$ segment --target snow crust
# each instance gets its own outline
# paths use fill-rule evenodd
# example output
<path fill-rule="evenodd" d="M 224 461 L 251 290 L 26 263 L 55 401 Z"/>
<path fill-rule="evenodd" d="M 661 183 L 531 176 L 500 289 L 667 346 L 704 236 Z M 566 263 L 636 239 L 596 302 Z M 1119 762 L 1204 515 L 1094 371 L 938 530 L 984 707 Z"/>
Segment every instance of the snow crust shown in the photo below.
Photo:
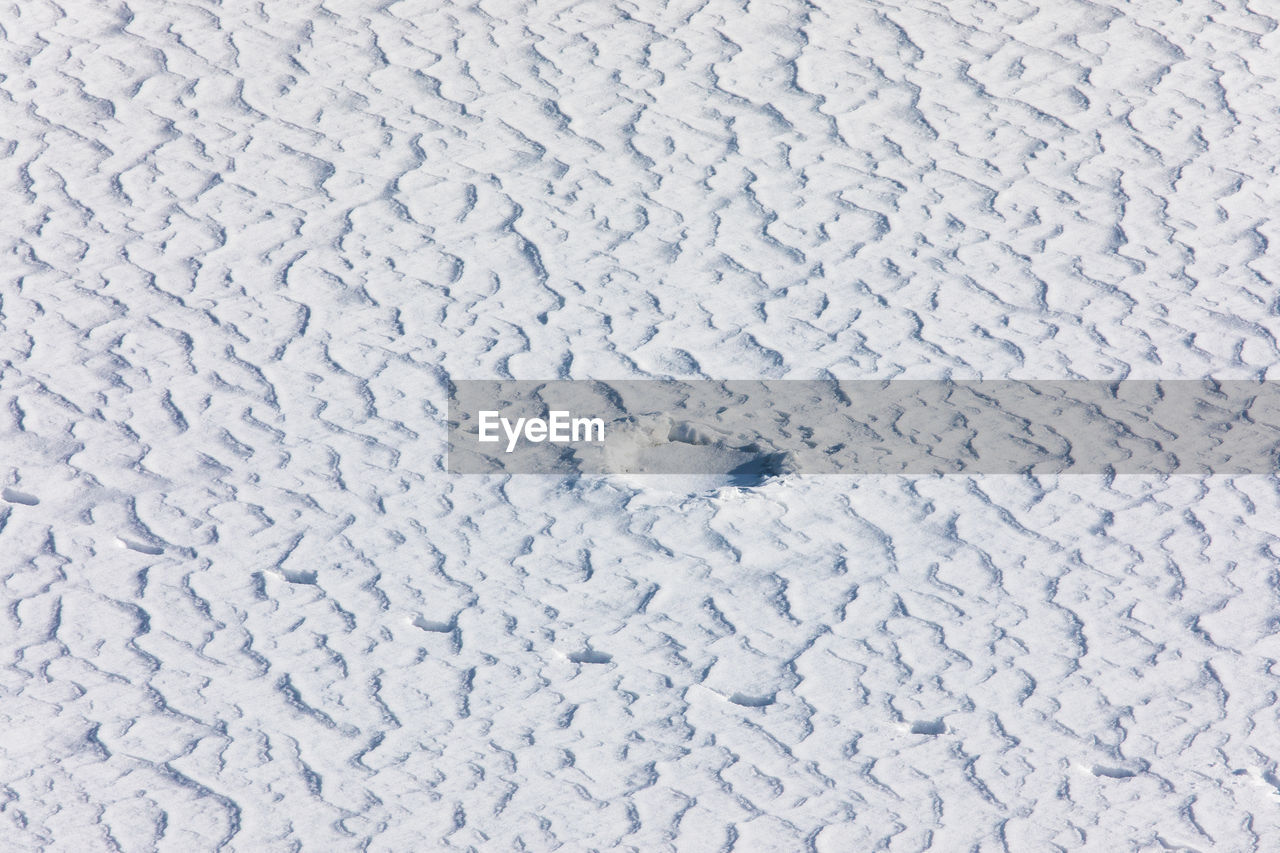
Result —
<path fill-rule="evenodd" d="M 1276 10 L 1257 0 L 892 1 L 298 0 L 19 0 L 0 9 L 0 186 L 0 449 L 0 813 L 6 850 L 1270 850 L 1279 836 L 1280 495 L 1275 477 L 774 477 L 671 488 L 627 478 L 457 477 L 444 473 L 447 378 L 1275 378 L 1279 102 Z M 729 452 L 698 440 L 664 443 L 677 453 Z"/>

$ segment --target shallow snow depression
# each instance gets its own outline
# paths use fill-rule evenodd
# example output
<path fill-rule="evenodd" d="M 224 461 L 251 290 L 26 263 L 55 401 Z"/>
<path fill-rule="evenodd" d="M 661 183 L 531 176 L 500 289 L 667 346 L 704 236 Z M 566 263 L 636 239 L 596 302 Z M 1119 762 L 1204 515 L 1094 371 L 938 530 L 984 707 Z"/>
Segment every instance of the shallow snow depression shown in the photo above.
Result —
<path fill-rule="evenodd" d="M 622 439 L 606 447 L 604 470 L 615 475 L 632 475 L 630 479 L 638 484 L 674 491 L 756 486 L 791 471 L 789 455 L 784 452 L 768 452 L 753 444 L 734 444 L 732 436 L 721 434 L 707 426 L 686 421 L 673 421 L 670 417 L 655 416 L 636 420 L 622 428 Z M 650 475 L 636 481 L 636 475 Z"/>
<path fill-rule="evenodd" d="M 451 379 L 1259 379 L 1276 365 L 1277 14 L 1261 2 L 723 2 L 240 0 L 141 3 L 25 0 L 0 7 L 0 177 L 6 195 L 0 287 L 0 808 L 6 848 L 25 850 L 1269 850 L 1279 834 L 1277 479 L 1264 475 L 764 476 L 749 444 L 672 424 L 637 429 L 631 465 L 672 453 L 719 488 L 664 489 L 639 476 L 454 475 L 445 468 Z"/>

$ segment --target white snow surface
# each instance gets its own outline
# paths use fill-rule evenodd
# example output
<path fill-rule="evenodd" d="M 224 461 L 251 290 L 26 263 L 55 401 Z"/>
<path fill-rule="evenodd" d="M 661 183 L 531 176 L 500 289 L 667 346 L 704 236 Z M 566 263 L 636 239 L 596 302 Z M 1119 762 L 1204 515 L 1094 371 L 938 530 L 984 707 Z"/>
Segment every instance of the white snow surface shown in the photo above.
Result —
<path fill-rule="evenodd" d="M 1275 478 L 776 477 L 758 486 L 685 490 L 633 479 L 454 476 L 443 473 L 445 378 L 1276 377 L 1280 10 L 1264 1 L 678 0 L 401 0 L 15 0 L 0 7 L 0 449 L 0 810 L 5 850 L 819 850 L 1275 850 L 1280 842 L 1280 491 Z"/>

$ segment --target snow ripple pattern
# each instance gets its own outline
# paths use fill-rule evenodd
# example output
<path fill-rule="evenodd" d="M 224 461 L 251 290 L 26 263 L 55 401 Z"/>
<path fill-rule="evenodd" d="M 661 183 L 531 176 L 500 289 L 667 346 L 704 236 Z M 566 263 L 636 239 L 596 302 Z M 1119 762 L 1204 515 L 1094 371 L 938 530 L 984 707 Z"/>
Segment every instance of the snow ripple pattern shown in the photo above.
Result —
<path fill-rule="evenodd" d="M 0 251 L 0 600 L 0 812 L 9 849 L 108 850 L 873 850 L 1268 850 L 1280 836 L 1276 660 L 1280 659 L 1280 498 L 1274 478 L 804 478 L 683 495 L 623 482 L 448 477 L 443 473 L 445 376 L 518 378 L 1259 377 L 1276 364 L 1278 24 L 1259 0 L 980 2 L 841 0 L 614 2 L 267 0 L 20 0 L 0 7 Z"/>

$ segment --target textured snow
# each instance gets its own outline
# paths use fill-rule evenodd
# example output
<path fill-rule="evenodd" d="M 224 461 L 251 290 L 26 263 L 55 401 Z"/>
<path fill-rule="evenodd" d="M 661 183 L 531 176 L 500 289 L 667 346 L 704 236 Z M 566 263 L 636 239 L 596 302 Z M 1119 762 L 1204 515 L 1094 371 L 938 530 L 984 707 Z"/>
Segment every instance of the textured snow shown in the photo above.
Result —
<path fill-rule="evenodd" d="M 631 480 L 447 475 L 444 470 L 446 378 L 1197 378 L 1275 377 L 1280 127 L 1277 11 L 1260 0 L 666 2 L 251 0 L 19 0 L 0 7 L 0 242 L 0 578 L 0 805 L 6 850 L 172 850 L 1270 850 L 1279 838 L 1280 493 L 1275 477 L 789 477 L 690 492 Z"/>

